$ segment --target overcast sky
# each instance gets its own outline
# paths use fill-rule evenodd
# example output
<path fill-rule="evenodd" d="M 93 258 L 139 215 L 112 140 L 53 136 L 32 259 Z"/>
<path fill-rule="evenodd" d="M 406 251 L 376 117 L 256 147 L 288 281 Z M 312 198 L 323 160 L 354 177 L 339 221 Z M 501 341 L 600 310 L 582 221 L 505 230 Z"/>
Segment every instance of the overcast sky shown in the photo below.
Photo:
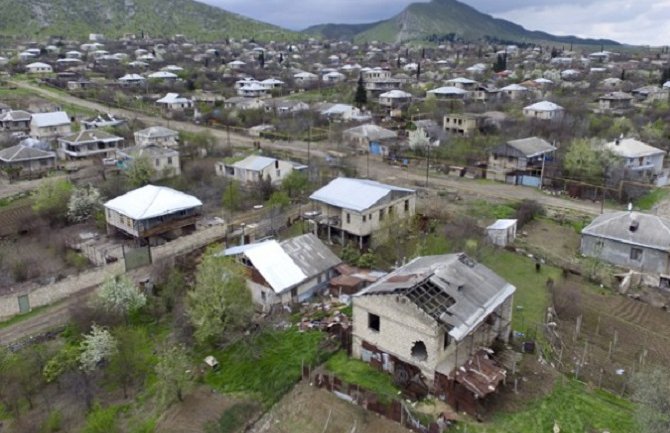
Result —
<path fill-rule="evenodd" d="M 560 3 L 552 0 L 466 0 L 464 2 L 483 12 L 515 22 L 531 30 L 540 30 L 559 35 L 575 35 L 584 37 L 607 38 L 630 44 L 647 45 L 670 45 L 670 0 L 564 0 Z M 204 0 L 200 0 L 246 16 L 292 29 L 299 30 L 314 24 L 329 23 L 362 23 L 387 19 L 404 9 L 412 0 Z"/>

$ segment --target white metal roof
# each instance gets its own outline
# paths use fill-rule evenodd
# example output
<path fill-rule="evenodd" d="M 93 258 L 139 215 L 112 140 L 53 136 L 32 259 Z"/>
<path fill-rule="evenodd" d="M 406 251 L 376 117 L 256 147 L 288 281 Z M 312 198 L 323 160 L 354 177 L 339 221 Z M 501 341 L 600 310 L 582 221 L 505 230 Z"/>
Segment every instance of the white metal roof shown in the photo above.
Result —
<path fill-rule="evenodd" d="M 615 154 L 627 158 L 637 158 L 654 155 L 663 154 L 667 153 L 664 150 L 651 146 L 632 138 L 626 138 L 620 139 L 605 144 L 604 146 L 609 150 Z"/>
<path fill-rule="evenodd" d="M 524 110 L 543 111 L 553 111 L 562 110 L 564 108 L 552 102 L 548 101 L 542 101 L 531 105 L 524 107 Z"/>
<path fill-rule="evenodd" d="M 56 111 L 58 112 L 40 113 L 36 113 L 32 115 L 31 123 L 37 127 L 59 126 L 60 125 L 70 124 L 71 122 L 69 117 L 66 112 L 62 111 Z"/>
<path fill-rule="evenodd" d="M 435 94 L 456 94 L 460 95 L 468 93 L 467 91 L 457 87 L 449 86 L 445 86 L 443 87 L 437 88 L 429 91 L 426 93 Z"/>
<path fill-rule="evenodd" d="M 515 219 L 499 219 L 493 224 L 487 227 L 487 230 L 504 230 L 517 224 L 517 220 Z"/>
<path fill-rule="evenodd" d="M 305 280 L 307 277 L 287 253 L 283 250 L 278 242 L 273 240 L 259 244 L 255 247 L 247 250 L 244 253 L 254 266 L 276 293 L 279 293 Z"/>
<path fill-rule="evenodd" d="M 189 103 L 190 101 L 188 98 L 182 97 L 177 93 L 167 93 L 163 98 L 159 99 L 156 101 L 157 103 L 168 104 L 178 104 Z"/>
<path fill-rule="evenodd" d="M 118 212 L 134 220 L 139 220 L 157 217 L 192 208 L 202 206 L 202 202 L 195 197 L 173 189 L 165 187 L 151 185 L 147 185 L 115 198 L 105 203 L 105 207 Z"/>
<path fill-rule="evenodd" d="M 138 74 L 126 74 L 118 79 L 118 81 L 141 81 L 145 80 L 145 78 Z"/>
<path fill-rule="evenodd" d="M 334 206 L 359 212 L 363 211 L 373 206 L 393 191 L 397 191 L 409 193 L 414 193 L 414 190 L 393 186 L 370 180 L 339 177 L 333 180 L 330 183 L 316 191 L 310 197 L 310 199 L 328 204 Z"/>
<path fill-rule="evenodd" d="M 270 165 L 275 163 L 276 159 L 257 155 L 251 155 L 235 163 L 231 166 L 238 168 L 254 171 L 260 171 Z"/>
<path fill-rule="evenodd" d="M 148 75 L 149 78 L 156 79 L 173 79 L 177 78 L 177 75 L 173 73 L 165 71 L 159 71 Z"/>
<path fill-rule="evenodd" d="M 411 98 L 412 94 L 409 93 L 401 90 L 392 90 L 381 94 L 380 97 L 385 98 Z"/>

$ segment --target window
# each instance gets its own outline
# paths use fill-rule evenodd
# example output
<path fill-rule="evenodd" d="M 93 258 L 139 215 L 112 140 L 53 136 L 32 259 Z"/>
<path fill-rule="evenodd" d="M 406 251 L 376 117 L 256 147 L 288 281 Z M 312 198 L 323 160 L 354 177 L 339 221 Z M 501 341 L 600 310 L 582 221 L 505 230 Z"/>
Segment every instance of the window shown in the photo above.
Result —
<path fill-rule="evenodd" d="M 368 328 L 371 330 L 378 332 L 380 331 L 380 317 L 377 315 L 372 313 L 368 313 Z"/>
<path fill-rule="evenodd" d="M 155 159 L 155 166 L 158 167 L 160 166 L 160 161 L 159 159 Z"/>
<path fill-rule="evenodd" d="M 450 342 L 449 333 L 445 331 L 444 333 L 443 342 L 443 349 L 446 349 L 448 346 Z"/>
<path fill-rule="evenodd" d="M 384 209 L 381 209 L 379 212 L 379 219 L 381 222 L 384 218 Z"/>
<path fill-rule="evenodd" d="M 261 297 L 262 301 L 264 301 L 265 303 L 266 299 L 266 293 L 263 291 L 261 291 Z"/>
<path fill-rule="evenodd" d="M 393 214 L 393 206 L 390 206 L 388 209 L 388 214 L 391 215 Z"/>
<path fill-rule="evenodd" d="M 172 162 L 172 157 L 168 157 L 167 159 L 167 163 L 168 165 L 172 165 L 173 161 Z"/>
<path fill-rule="evenodd" d="M 281 170 L 277 169 L 276 172 L 276 177 L 279 178 L 281 177 Z"/>
<path fill-rule="evenodd" d="M 350 213 L 347 213 L 346 216 L 346 223 L 349 224 L 351 223 L 351 217 Z"/>
<path fill-rule="evenodd" d="M 634 261 L 641 261 L 642 257 L 643 251 L 642 249 L 633 247 L 630 252 L 630 259 Z"/>
<path fill-rule="evenodd" d="M 404 211 L 407 212 L 409 211 L 409 200 L 405 200 L 404 205 Z"/>
<path fill-rule="evenodd" d="M 362 216 L 362 220 L 365 224 L 367 217 L 366 219 L 366 215 L 364 215 Z"/>

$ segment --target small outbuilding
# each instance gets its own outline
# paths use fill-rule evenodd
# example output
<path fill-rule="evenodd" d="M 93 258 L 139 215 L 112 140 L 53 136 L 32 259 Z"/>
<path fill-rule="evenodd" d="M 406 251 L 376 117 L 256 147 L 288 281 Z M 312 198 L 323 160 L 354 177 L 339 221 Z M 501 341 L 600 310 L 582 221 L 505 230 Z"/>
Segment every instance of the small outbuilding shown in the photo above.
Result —
<path fill-rule="evenodd" d="M 499 219 L 493 224 L 487 227 L 487 237 L 493 244 L 502 247 L 504 247 L 512 243 L 516 239 L 517 223 L 517 219 Z"/>

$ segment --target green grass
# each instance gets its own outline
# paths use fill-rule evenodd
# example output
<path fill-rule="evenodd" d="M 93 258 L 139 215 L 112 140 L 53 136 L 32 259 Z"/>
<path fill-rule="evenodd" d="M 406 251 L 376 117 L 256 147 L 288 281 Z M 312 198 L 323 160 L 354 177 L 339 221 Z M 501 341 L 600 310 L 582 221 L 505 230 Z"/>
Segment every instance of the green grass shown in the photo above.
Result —
<path fill-rule="evenodd" d="M 375 393 L 383 400 L 389 401 L 398 395 L 399 391 L 393 383 L 391 375 L 379 371 L 368 364 L 362 361 L 349 358 L 345 351 L 340 351 L 328 360 L 325 365 L 327 369 L 333 373 L 342 380 L 351 384 L 355 384 L 367 390 Z"/>
<path fill-rule="evenodd" d="M 494 219 L 506 219 L 514 217 L 516 213 L 516 210 L 513 206 L 505 204 L 493 204 L 484 200 L 477 200 L 468 205 L 468 213 L 472 216 L 477 218 Z"/>
<path fill-rule="evenodd" d="M 637 431 L 632 417 L 634 407 L 632 403 L 604 391 L 596 390 L 591 390 L 581 383 L 573 381 L 557 384 L 551 394 L 542 399 L 535 401 L 522 411 L 514 413 L 502 413 L 486 424 L 459 424 L 455 431 L 474 433 L 520 433 L 551 432 L 556 421 L 562 433 L 598 432 L 608 431 L 612 433 L 632 433 Z"/>
<path fill-rule="evenodd" d="M 546 284 L 547 279 L 551 278 L 556 282 L 561 276 L 561 271 L 557 268 L 543 264 L 540 273 L 536 272 L 534 260 L 521 255 L 506 251 L 495 250 L 483 258 L 482 263 L 497 273 L 517 288 L 514 297 L 514 306 L 512 326 L 514 330 L 522 331 L 536 323 L 541 323 L 550 298 Z"/>
<path fill-rule="evenodd" d="M 224 412 L 220 417 L 216 423 L 211 423 L 206 426 L 205 431 L 208 433 L 228 433 L 239 432 L 246 425 L 248 421 L 258 410 L 257 406 L 248 402 L 241 402 L 235 404 Z"/>
<path fill-rule="evenodd" d="M 33 308 L 32 310 L 27 313 L 17 315 L 7 320 L 0 323 L 0 329 L 2 329 L 16 324 L 36 316 L 40 314 L 50 307 L 58 304 L 52 304 Z"/>
<path fill-rule="evenodd" d="M 650 210 L 659 202 L 667 196 L 669 191 L 665 189 L 658 188 L 651 191 L 638 199 L 634 203 L 635 207 L 641 210 L 646 211 Z"/>
<path fill-rule="evenodd" d="M 285 331 L 264 331 L 256 337 L 242 340 L 221 351 L 214 353 L 222 368 L 208 373 L 204 378 L 207 384 L 224 393 L 240 393 L 247 394 L 268 406 L 279 400 L 301 378 L 301 365 L 315 365 L 321 362 L 323 354 L 319 349 L 325 335 L 319 332 L 299 332 L 296 328 Z"/>

